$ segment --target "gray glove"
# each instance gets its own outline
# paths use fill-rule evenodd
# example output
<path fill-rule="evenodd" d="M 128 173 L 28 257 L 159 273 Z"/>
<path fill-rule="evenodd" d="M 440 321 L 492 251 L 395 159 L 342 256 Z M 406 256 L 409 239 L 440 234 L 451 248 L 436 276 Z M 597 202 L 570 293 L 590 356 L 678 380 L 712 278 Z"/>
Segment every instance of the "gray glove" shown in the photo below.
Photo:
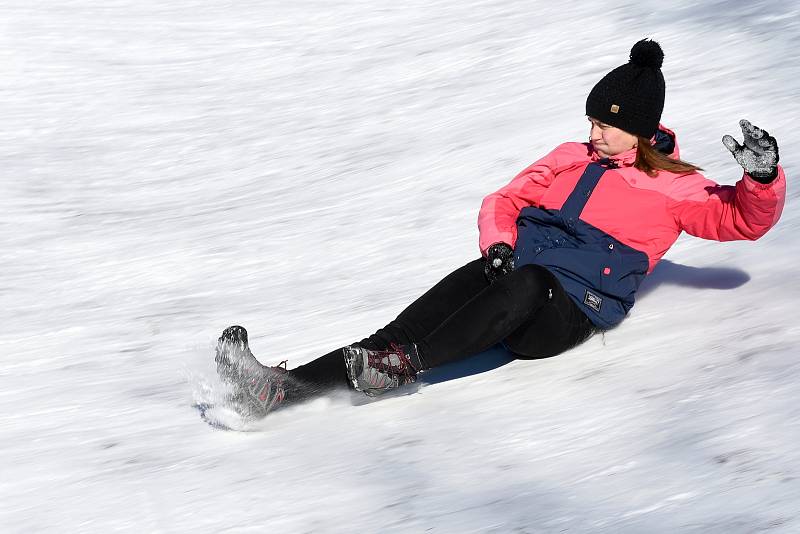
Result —
<path fill-rule="evenodd" d="M 776 178 L 778 173 L 777 166 L 779 159 L 777 141 L 765 131 L 753 125 L 748 121 L 743 119 L 739 122 L 744 136 L 744 146 L 740 145 L 731 135 L 725 135 L 722 140 L 723 144 L 733 155 L 736 160 L 744 169 L 747 174 L 760 183 L 767 184 Z"/>
<path fill-rule="evenodd" d="M 491 284 L 497 279 L 513 271 L 515 266 L 514 261 L 514 252 L 511 246 L 505 243 L 500 242 L 492 245 L 488 248 L 484 271 L 486 276 Z"/>

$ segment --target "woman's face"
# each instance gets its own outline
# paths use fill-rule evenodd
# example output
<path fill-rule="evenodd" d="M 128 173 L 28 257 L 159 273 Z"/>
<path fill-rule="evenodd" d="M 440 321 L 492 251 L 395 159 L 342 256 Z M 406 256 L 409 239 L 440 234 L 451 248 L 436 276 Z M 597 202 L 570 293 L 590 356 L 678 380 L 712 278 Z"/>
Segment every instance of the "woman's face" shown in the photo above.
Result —
<path fill-rule="evenodd" d="M 596 152 L 602 157 L 611 157 L 627 151 L 637 146 L 638 140 L 636 136 L 615 127 L 606 124 L 589 116 L 588 120 L 591 124 L 590 135 L 590 140 Z"/>

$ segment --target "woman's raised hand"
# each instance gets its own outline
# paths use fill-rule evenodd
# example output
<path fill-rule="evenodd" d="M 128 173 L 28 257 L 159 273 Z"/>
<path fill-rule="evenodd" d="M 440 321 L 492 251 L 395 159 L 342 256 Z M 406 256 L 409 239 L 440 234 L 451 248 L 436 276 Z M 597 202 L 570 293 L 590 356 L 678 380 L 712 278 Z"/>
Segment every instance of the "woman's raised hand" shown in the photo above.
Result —
<path fill-rule="evenodd" d="M 722 140 L 723 144 L 733 155 L 736 160 L 752 178 L 761 183 L 770 183 L 777 175 L 777 166 L 779 159 L 777 141 L 765 131 L 753 125 L 749 121 L 742 119 L 739 123 L 742 129 L 744 140 L 744 145 L 740 145 L 731 135 L 725 135 Z"/>

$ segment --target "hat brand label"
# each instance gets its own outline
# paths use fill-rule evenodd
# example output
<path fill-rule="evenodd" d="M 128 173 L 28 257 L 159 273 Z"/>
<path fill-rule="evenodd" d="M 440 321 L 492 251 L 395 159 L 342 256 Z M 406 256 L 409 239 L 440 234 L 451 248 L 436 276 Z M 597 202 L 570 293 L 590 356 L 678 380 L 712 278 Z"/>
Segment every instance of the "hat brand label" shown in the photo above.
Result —
<path fill-rule="evenodd" d="M 610 111 L 612 113 L 618 113 L 620 108 L 619 105 L 615 104 L 613 104 L 612 106 L 611 104 Z"/>

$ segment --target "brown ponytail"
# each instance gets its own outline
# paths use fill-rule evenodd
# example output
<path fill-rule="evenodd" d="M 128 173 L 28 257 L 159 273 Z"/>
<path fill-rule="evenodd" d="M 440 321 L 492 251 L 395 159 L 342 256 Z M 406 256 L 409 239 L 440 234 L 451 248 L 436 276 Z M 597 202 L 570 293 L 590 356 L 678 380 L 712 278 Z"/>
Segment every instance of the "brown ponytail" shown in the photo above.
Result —
<path fill-rule="evenodd" d="M 650 140 L 640 136 L 639 135 L 638 140 L 636 159 L 634 163 L 634 167 L 644 172 L 651 177 L 655 177 L 660 170 L 681 174 L 687 174 L 704 170 L 696 165 L 677 159 L 672 158 L 659 151 L 652 146 Z"/>

